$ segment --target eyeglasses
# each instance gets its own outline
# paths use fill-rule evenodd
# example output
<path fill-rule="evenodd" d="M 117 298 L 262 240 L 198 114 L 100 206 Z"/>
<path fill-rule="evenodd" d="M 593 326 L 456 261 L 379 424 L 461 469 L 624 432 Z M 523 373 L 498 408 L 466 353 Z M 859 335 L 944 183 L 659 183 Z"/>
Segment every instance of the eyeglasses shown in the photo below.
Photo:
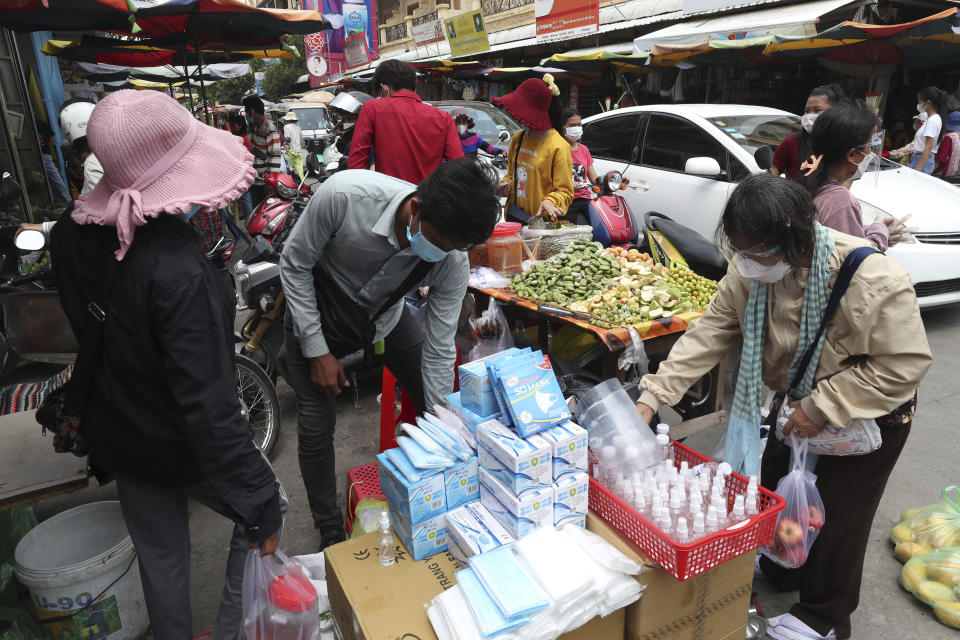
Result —
<path fill-rule="evenodd" d="M 733 250 L 742 256 L 756 260 L 764 260 L 776 256 L 780 249 L 779 245 L 777 245 L 772 248 L 767 248 L 765 244 L 761 243 L 746 250 L 739 250 L 735 248 Z"/>

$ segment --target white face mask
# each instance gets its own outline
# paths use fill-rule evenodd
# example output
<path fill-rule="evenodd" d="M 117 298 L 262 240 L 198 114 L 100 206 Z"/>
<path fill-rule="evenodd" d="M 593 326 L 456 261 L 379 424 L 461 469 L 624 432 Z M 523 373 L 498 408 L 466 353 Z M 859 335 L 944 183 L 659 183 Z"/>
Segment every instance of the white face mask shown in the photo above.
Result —
<path fill-rule="evenodd" d="M 575 127 L 566 127 L 565 132 L 566 137 L 570 138 L 576 141 L 580 139 L 582 135 L 583 131 L 582 125 Z"/>
<path fill-rule="evenodd" d="M 851 178 L 853 180 L 859 180 L 863 176 L 865 171 L 873 160 L 876 155 L 872 152 L 865 155 L 862 161 L 858 164 L 855 172 Z"/>
<path fill-rule="evenodd" d="M 756 280 L 766 283 L 774 283 L 780 281 L 790 270 L 790 265 L 782 260 L 773 265 L 765 265 L 751 258 L 745 256 L 738 252 L 734 254 L 733 258 L 735 266 L 740 275 L 747 279 Z"/>
<path fill-rule="evenodd" d="M 457 125 L 457 129 L 459 134 L 462 135 L 466 133 L 468 129 L 468 125 Z"/>
<path fill-rule="evenodd" d="M 801 124 L 803 128 L 807 133 L 811 133 L 814 123 L 817 118 L 819 114 L 815 113 L 805 113 L 801 118 Z"/>
<path fill-rule="evenodd" d="M 926 110 L 922 102 L 917 105 L 917 111 L 922 114 L 926 112 Z"/>

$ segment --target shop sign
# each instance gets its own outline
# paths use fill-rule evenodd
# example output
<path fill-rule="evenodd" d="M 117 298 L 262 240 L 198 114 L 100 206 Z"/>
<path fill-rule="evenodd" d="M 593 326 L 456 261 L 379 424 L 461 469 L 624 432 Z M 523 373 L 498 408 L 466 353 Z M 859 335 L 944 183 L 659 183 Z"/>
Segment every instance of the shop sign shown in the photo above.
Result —
<path fill-rule="evenodd" d="M 536 32 L 537 41 L 544 42 L 560 40 L 596 33 L 599 28 L 599 0 L 535 0 Z"/>
<path fill-rule="evenodd" d="M 485 52 L 490 50 L 489 40 L 485 27 L 482 10 L 471 11 L 445 20 L 445 29 L 452 56 L 455 57 Z"/>
<path fill-rule="evenodd" d="M 415 19 L 412 24 L 412 36 L 417 46 L 421 46 L 443 41 L 444 37 L 443 26 L 438 18 L 438 13 L 436 11 Z"/>
<path fill-rule="evenodd" d="M 343 53 L 345 57 L 345 64 L 348 69 L 362 66 L 369 63 L 370 59 L 367 47 L 366 35 L 361 32 L 353 35 L 343 40 Z"/>

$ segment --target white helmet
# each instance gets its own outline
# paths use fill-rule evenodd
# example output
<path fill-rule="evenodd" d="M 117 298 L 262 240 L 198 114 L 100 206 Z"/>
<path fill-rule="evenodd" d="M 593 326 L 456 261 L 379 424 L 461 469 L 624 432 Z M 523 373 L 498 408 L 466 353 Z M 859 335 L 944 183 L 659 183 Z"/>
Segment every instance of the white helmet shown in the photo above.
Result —
<path fill-rule="evenodd" d="M 66 139 L 71 144 L 76 140 L 87 135 L 87 124 L 95 105 L 90 102 L 74 102 L 62 108 L 60 115 L 60 125 Z"/>

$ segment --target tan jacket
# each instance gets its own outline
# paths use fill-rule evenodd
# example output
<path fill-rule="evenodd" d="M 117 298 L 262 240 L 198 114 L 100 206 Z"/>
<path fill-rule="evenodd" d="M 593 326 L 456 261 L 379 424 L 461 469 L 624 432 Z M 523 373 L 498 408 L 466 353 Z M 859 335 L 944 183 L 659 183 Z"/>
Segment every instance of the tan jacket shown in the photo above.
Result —
<path fill-rule="evenodd" d="M 906 402 L 916 391 L 932 360 L 916 297 L 908 274 L 896 260 L 883 255 L 871 255 L 860 265 L 827 331 L 812 394 L 800 402 L 804 411 L 815 423 L 845 426 L 855 418 L 874 418 L 884 415 Z M 676 404 L 691 385 L 720 362 L 721 357 L 741 341 L 741 328 L 751 283 L 731 268 L 705 314 L 682 336 L 656 374 L 646 376 L 639 385 L 643 393 L 640 400 L 654 408 Z M 763 362 L 763 383 L 778 392 L 787 392 L 789 367 L 797 347 L 803 290 L 809 270 L 796 269 L 779 282 L 770 285 Z M 870 245 L 867 241 L 831 230 L 836 243 L 830 258 L 831 288 L 844 259 L 854 248 Z"/>

